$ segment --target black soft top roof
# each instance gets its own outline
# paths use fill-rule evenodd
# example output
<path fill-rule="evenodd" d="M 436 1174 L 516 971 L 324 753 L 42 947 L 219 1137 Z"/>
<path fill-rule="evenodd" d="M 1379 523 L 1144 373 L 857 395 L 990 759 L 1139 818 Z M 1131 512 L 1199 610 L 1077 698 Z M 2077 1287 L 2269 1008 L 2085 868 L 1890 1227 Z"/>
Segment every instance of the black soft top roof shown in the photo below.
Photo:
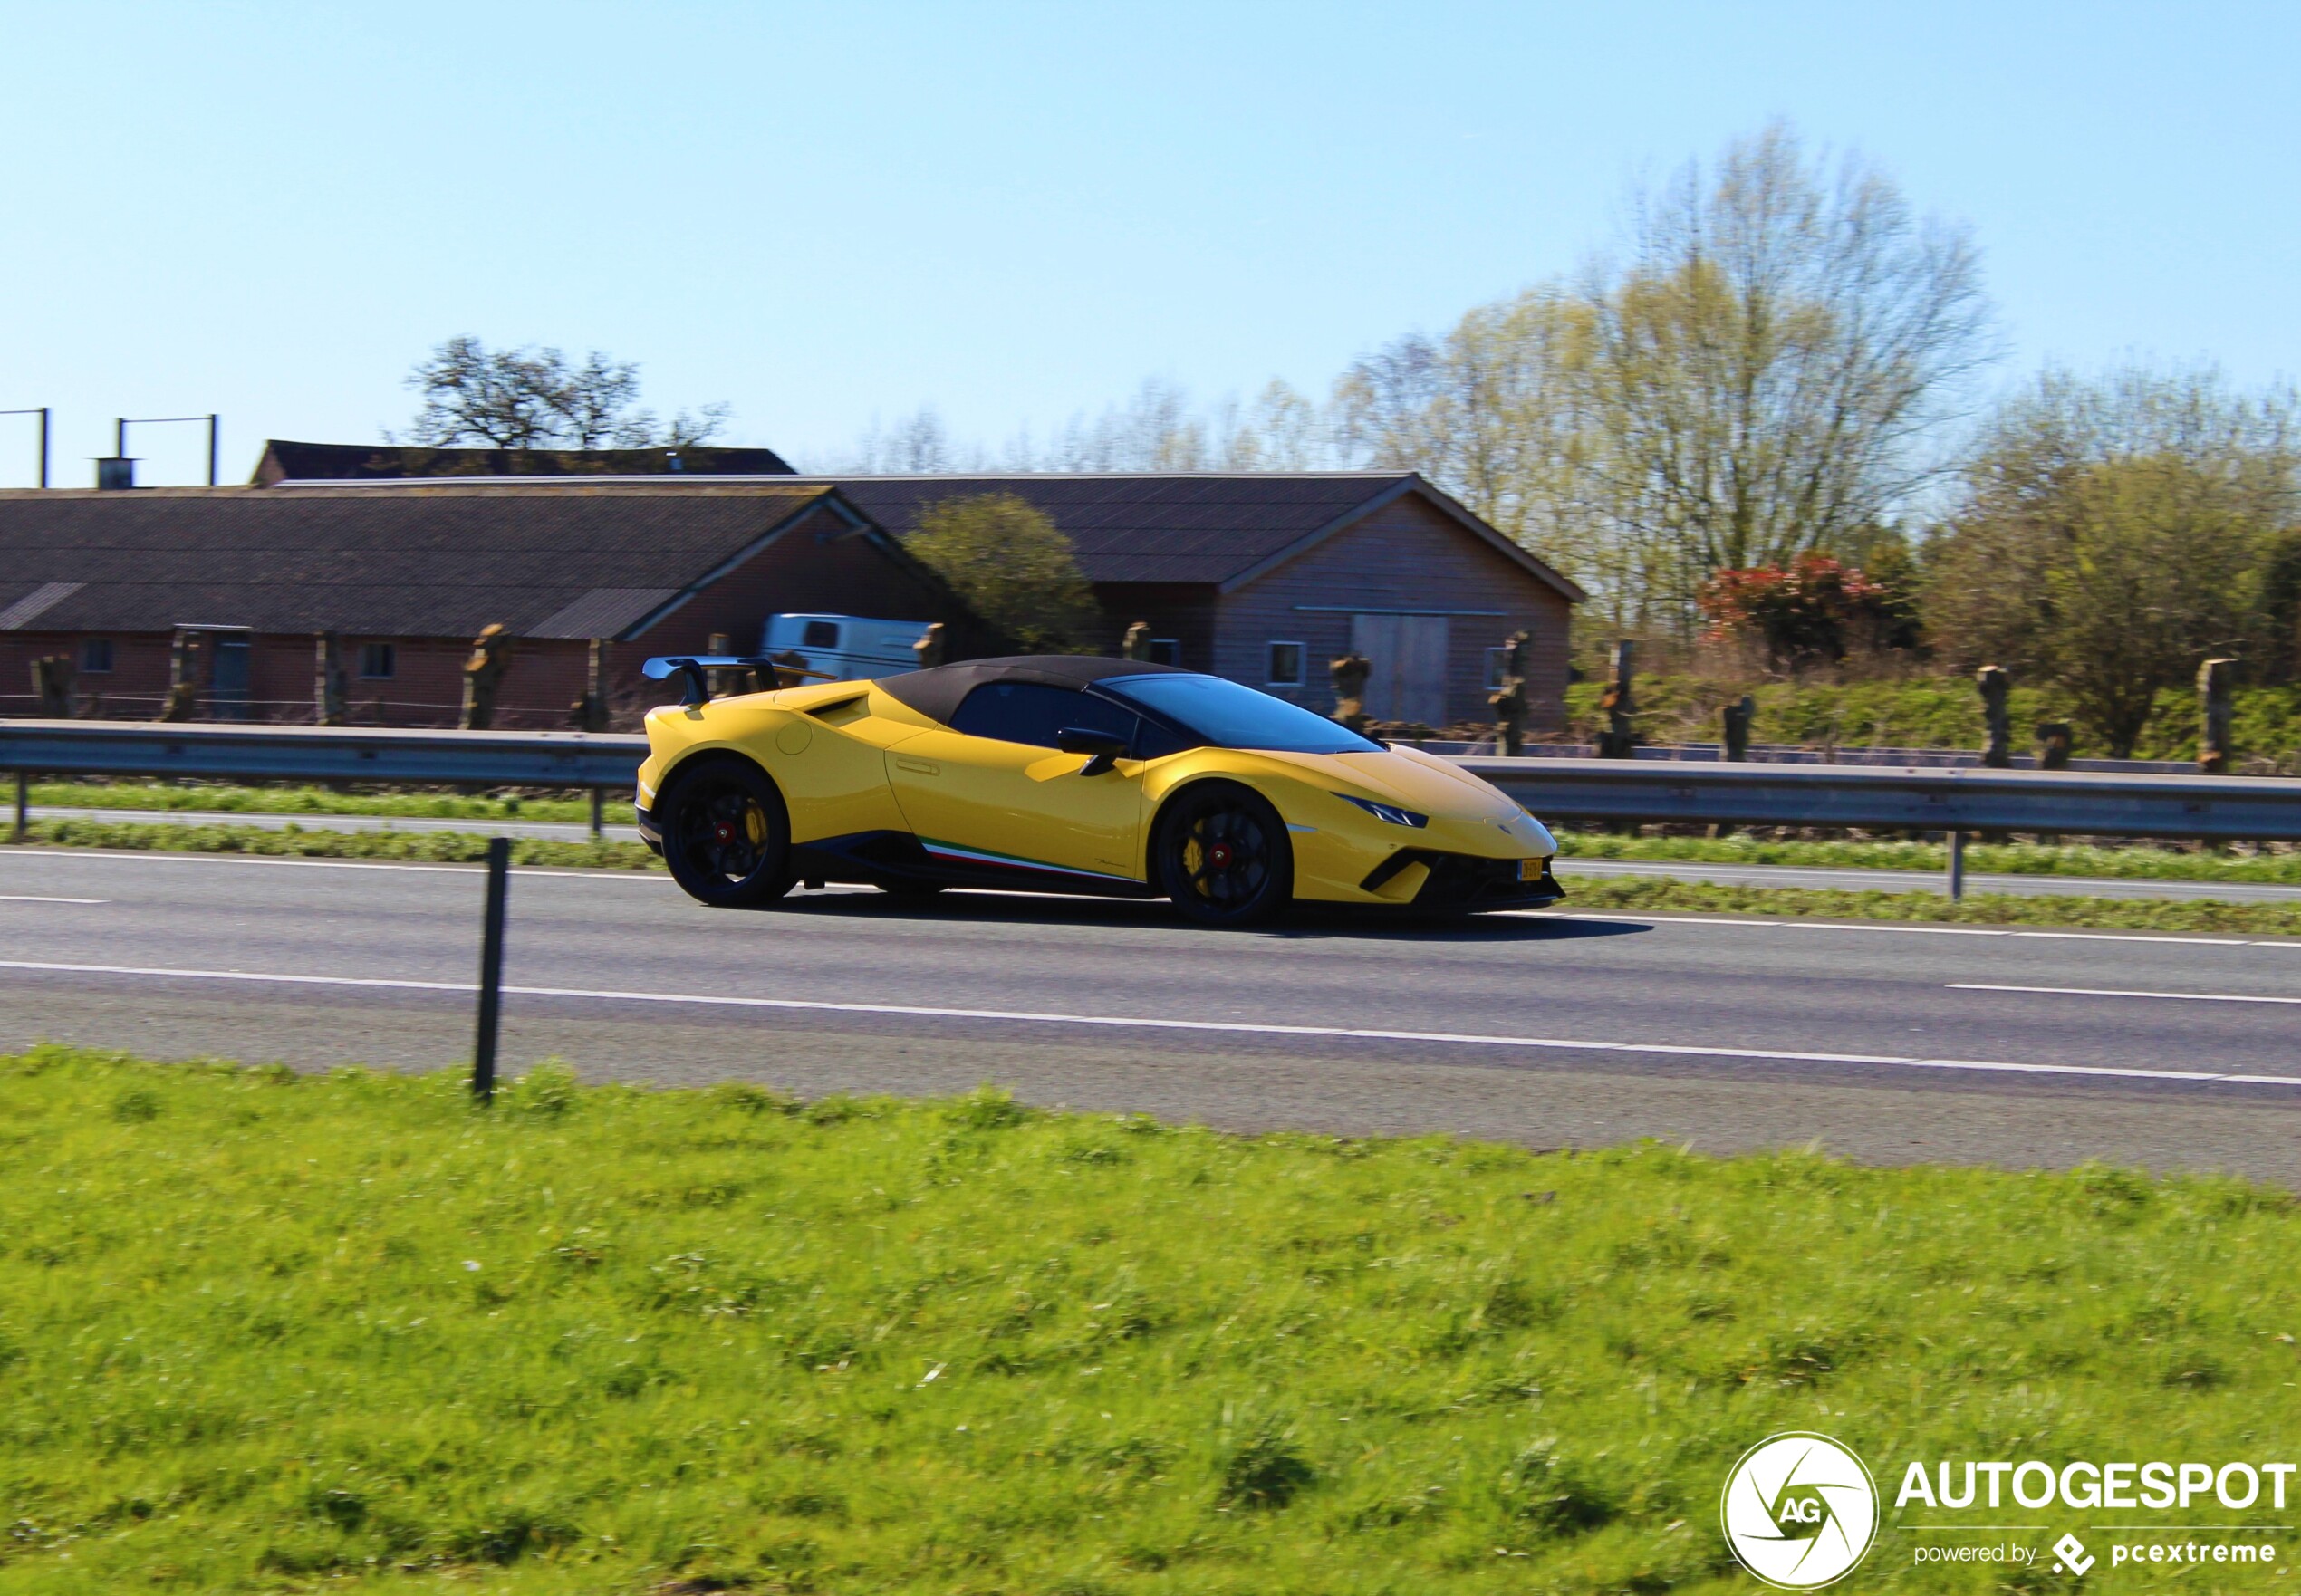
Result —
<path fill-rule="evenodd" d="M 1141 661 L 1076 655 L 1044 655 L 977 659 L 878 678 L 873 684 L 913 709 L 948 726 L 968 693 L 979 685 L 996 681 L 1027 681 L 1074 689 L 1113 678 L 1146 674 L 1203 674 Z"/>

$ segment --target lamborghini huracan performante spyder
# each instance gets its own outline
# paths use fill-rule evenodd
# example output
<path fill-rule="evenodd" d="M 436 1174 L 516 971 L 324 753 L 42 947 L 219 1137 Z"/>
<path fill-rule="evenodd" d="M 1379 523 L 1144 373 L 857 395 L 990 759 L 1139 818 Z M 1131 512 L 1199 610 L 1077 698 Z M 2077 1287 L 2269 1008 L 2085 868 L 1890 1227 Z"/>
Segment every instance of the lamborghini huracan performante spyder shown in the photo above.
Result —
<path fill-rule="evenodd" d="M 638 774 L 639 826 L 685 890 L 709 906 L 756 906 L 783 896 L 795 882 L 862 882 L 900 895 L 987 887 L 1170 899 L 1193 920 L 1232 927 L 1261 921 L 1295 900 L 1461 911 L 1546 904 L 1563 896 L 1548 868 L 1556 845 L 1543 825 L 1490 784 L 1420 751 L 1385 747 L 1313 713 L 1223 678 L 1148 663 L 1070 655 L 975 660 L 877 678 L 819 683 L 712 699 L 706 672 L 769 665 L 765 660 L 679 658 L 649 661 L 649 676 L 686 678 L 688 701 L 648 714 L 650 755 Z"/>

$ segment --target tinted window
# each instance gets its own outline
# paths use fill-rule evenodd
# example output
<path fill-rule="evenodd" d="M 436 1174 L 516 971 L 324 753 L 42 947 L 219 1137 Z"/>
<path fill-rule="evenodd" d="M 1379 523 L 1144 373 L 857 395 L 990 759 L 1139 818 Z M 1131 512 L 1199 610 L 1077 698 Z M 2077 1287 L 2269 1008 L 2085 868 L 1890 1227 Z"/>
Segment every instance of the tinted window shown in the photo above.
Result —
<path fill-rule="evenodd" d="M 954 729 L 969 736 L 1047 747 L 1056 746 L 1056 734 L 1066 726 L 1096 730 L 1128 738 L 1131 745 L 1139 717 L 1119 706 L 1081 692 L 1030 682 L 992 682 L 977 687 L 966 697 L 951 722 Z"/>
<path fill-rule="evenodd" d="M 1311 753 L 1377 752 L 1381 746 L 1320 716 L 1221 678 L 1194 675 L 1145 675 L 1114 678 L 1100 685 L 1104 689 L 1160 712 L 1197 732 L 1211 744 L 1236 748 Z"/>
<path fill-rule="evenodd" d="M 839 630 L 836 622 L 819 620 L 806 622 L 803 631 L 802 646 L 813 649 L 836 649 L 839 644 Z"/>

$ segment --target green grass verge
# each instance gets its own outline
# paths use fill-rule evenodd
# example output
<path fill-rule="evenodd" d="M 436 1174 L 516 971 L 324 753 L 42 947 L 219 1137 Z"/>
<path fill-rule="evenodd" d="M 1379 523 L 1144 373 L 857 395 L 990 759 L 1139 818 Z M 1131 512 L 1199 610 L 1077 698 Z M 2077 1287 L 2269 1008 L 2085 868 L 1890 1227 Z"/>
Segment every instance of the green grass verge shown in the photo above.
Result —
<path fill-rule="evenodd" d="M 1747 693 L 1757 700 L 1755 741 L 1816 745 L 1980 748 L 1983 738 L 1982 706 L 1972 678 L 1958 676 L 1867 681 L 1746 680 L 1680 673 L 1648 673 L 1638 676 L 1635 694 L 1641 734 L 1652 743 L 1715 742 L 1719 736 L 1719 708 Z M 2231 744 L 2241 759 L 2258 756 L 2291 763 L 2301 758 L 2301 686 L 2241 687 L 2233 696 Z M 2194 692 L 2182 687 L 2161 691 L 2134 755 L 2145 759 L 2193 760 L 2197 750 L 2198 714 Z M 2111 752 L 2055 689 L 2041 684 L 2017 682 L 2008 707 L 2018 750 L 2027 752 L 2033 727 L 2041 721 L 2073 721 L 2078 756 L 2107 756 Z M 1566 703 L 1570 726 L 1578 740 L 1589 740 L 1604 718 L 1597 705 L 1605 683 L 1594 678 L 1568 687 Z"/>
<path fill-rule="evenodd" d="M 1574 908 L 1681 912 L 2301 936 L 2301 905 L 1974 894 L 1954 905 L 1937 893 L 1731 887 L 1661 879 L 1576 878 L 1569 866 L 1562 870 Z M 34 845 L 294 857 L 470 863 L 484 859 L 488 838 L 473 833 L 312 831 L 72 820 L 34 822 L 27 841 Z M 534 867 L 662 870 L 661 860 L 641 844 L 518 839 L 512 843 L 514 862 Z"/>
<path fill-rule="evenodd" d="M 1660 879 L 1574 877 L 1570 869 L 1558 871 L 1571 909 L 1992 925 L 2079 928 L 2145 931 L 2207 932 L 2264 936 L 2301 936 L 2301 903 L 2287 904 L 1970 893 L 1956 903 L 1939 893 L 1782 888 L 1751 888 Z"/>
<path fill-rule="evenodd" d="M 2285 1194 L 2219 1178 L 1851 1168 L 1809 1152 L 1715 1160 L 1651 1145 L 1580 1157 L 1451 1141 L 1230 1136 L 1132 1118 L 1035 1113 L 989 1091 L 949 1101 L 787 1101 L 764 1090 L 588 1090 L 546 1067 L 477 1111 L 452 1078 L 178 1066 L 49 1048 L 0 1062 L 0 1592 L 474 1590 L 515 1596 L 659 1591 L 1200 1593 L 1746 1591 L 1714 1528 L 1719 1489 L 1733 1458 L 1768 1433 L 1824 1427 L 1894 1477 L 1906 1457 L 2258 1457 L 2277 1454 L 2269 1416 L 2291 1409 L 2301 1216 Z M 2030 1589 L 1984 1568 L 1912 1568 L 1913 1534 L 1889 1516 L 1863 1588 Z"/>
<path fill-rule="evenodd" d="M 2113 847 L 1971 843 L 1965 851 L 1969 870 L 1989 873 L 2222 881 L 2268 884 L 2301 884 L 2301 851 L 2238 856 L 2145 846 Z M 1947 847 L 1931 842 L 1836 841 L 1769 841 L 1751 837 L 1626 836 L 1568 832 L 1553 828 L 1563 857 L 1945 871 Z"/>
<path fill-rule="evenodd" d="M 351 832 L 71 819 L 36 822 L 28 829 L 27 842 L 37 845 L 184 852 L 447 862 L 477 861 L 485 859 L 489 838 L 475 833 L 419 832 Z M 660 860 L 640 842 L 513 839 L 513 862 L 523 865 L 580 868 L 661 869 Z"/>
<path fill-rule="evenodd" d="M 80 783 L 43 782 L 32 784 L 29 798 L 36 805 L 78 808 L 282 814 L 342 814 L 453 819 L 469 818 L 589 822 L 589 800 L 582 798 L 498 797 L 416 792 L 345 793 L 317 787 L 253 787 L 220 784 L 152 782 Z M 611 805 L 619 819 L 628 819 L 628 803 Z"/>

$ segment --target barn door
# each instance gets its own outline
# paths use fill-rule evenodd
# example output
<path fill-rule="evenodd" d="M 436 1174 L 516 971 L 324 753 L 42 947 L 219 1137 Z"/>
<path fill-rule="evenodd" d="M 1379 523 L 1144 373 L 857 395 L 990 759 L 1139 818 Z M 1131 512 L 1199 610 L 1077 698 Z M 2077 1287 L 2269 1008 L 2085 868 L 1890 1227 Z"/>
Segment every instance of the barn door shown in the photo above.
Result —
<path fill-rule="evenodd" d="M 1371 668 L 1364 701 L 1366 711 L 1375 720 L 1420 722 L 1437 729 L 1446 724 L 1446 673 L 1449 648 L 1448 619 L 1438 616 L 1359 614 L 1353 617 L 1352 651 L 1369 659 Z"/>
<path fill-rule="evenodd" d="M 212 716 L 218 720 L 244 720 L 248 718 L 252 651 L 250 639 L 246 636 L 225 635 L 215 639 L 210 697 Z"/>

